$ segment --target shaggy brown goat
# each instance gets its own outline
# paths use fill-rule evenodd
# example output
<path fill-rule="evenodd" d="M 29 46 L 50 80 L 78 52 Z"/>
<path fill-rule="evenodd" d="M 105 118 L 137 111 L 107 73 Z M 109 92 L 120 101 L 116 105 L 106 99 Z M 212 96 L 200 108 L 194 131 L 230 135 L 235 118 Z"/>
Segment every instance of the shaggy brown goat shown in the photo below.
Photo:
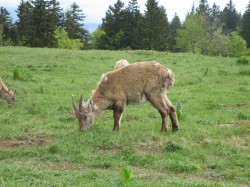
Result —
<path fill-rule="evenodd" d="M 103 75 L 97 87 L 93 92 L 91 98 L 85 103 L 81 95 L 79 106 L 79 110 L 72 98 L 72 102 L 75 113 L 79 123 L 79 127 L 80 131 L 88 130 L 93 125 L 96 115 L 107 109 L 113 110 L 114 124 L 113 130 L 120 130 L 120 122 L 122 113 L 129 104 L 143 103 L 147 100 L 159 111 L 162 121 L 161 131 L 167 131 L 167 122 L 166 118 L 169 114 L 172 124 L 172 130 L 177 131 L 179 127 L 175 109 L 166 95 L 168 89 L 174 82 L 174 73 L 157 62 L 138 62 L 136 63 L 130 64 L 120 69 L 109 72 Z"/>

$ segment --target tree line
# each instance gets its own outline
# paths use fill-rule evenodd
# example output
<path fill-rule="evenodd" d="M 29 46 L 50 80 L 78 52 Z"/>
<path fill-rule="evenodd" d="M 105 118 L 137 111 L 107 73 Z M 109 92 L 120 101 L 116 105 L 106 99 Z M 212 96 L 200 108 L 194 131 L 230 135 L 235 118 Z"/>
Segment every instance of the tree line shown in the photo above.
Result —
<path fill-rule="evenodd" d="M 166 9 L 158 4 L 157 0 L 147 0 L 144 13 L 140 12 L 137 0 L 130 0 L 127 6 L 120 0 L 109 7 L 99 27 L 93 33 L 89 33 L 84 27 L 85 14 L 75 2 L 64 12 L 60 6 L 59 1 L 55 0 L 22 0 L 16 10 L 18 19 L 14 24 L 9 13 L 4 7 L 0 7 L 0 45 L 17 45 L 35 47 L 53 47 L 79 49 L 86 49 L 90 48 L 115 50 L 126 49 L 139 49 L 178 52 L 191 52 L 211 55 L 240 56 L 246 51 L 246 47 L 250 48 L 250 0 L 243 15 L 236 10 L 233 1 L 231 0 L 226 4 L 222 11 L 215 2 L 211 8 L 206 0 L 200 0 L 198 8 L 193 6 L 182 23 L 177 13 L 170 22 L 168 19 Z"/>

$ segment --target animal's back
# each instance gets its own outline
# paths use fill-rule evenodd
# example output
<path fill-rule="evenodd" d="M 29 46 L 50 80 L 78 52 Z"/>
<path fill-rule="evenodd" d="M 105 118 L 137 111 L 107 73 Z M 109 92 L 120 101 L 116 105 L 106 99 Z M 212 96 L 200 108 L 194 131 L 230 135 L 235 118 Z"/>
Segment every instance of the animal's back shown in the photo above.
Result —
<path fill-rule="evenodd" d="M 121 69 L 109 72 L 103 76 L 101 81 L 97 89 L 99 89 L 100 93 L 111 100 L 127 100 L 128 103 L 134 103 L 143 102 L 147 99 L 145 95 L 153 90 L 159 90 L 166 91 L 169 83 L 168 82 L 172 75 L 171 71 L 160 64 L 156 62 L 139 62 L 128 65 Z"/>

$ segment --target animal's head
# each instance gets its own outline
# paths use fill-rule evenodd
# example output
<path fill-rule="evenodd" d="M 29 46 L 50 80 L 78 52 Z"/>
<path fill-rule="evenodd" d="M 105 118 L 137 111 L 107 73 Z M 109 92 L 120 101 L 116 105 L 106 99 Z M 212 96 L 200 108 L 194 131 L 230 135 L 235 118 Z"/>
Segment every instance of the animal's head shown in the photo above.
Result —
<path fill-rule="evenodd" d="M 72 97 L 72 104 L 75 111 L 76 117 L 78 119 L 79 125 L 79 130 L 81 131 L 85 131 L 87 130 L 93 125 L 95 116 L 94 117 L 93 108 L 93 103 L 91 99 L 87 102 L 84 102 L 84 101 L 81 95 L 79 106 L 79 110 L 76 105 Z"/>
<path fill-rule="evenodd" d="M 8 101 L 8 103 L 11 103 L 15 101 L 16 93 L 16 91 L 14 91 L 14 92 L 10 90 L 6 91 L 5 90 L 1 90 L 0 92 L 0 96 L 4 99 Z"/>

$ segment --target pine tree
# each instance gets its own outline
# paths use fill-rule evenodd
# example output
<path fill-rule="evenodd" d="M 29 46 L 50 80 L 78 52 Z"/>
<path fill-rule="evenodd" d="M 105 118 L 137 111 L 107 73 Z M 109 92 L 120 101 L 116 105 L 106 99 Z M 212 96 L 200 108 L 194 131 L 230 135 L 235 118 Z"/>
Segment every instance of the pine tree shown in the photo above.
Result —
<path fill-rule="evenodd" d="M 104 40 L 106 44 L 105 48 L 106 47 L 108 47 L 110 49 L 120 49 L 126 47 L 125 38 L 125 21 L 126 13 L 124 9 L 124 4 L 122 1 L 118 0 L 117 1 L 114 5 L 115 6 L 109 6 L 109 8 L 106 13 L 106 15 L 101 25 L 101 29 L 106 33 L 105 37 L 102 37 L 102 40 Z M 105 43 L 103 42 L 102 42 L 100 43 Z"/>
<path fill-rule="evenodd" d="M 224 24 L 223 25 L 223 29 L 224 33 L 228 34 L 234 31 L 236 31 L 237 26 L 239 26 L 240 20 L 240 16 L 237 12 L 235 8 L 235 6 L 232 1 L 233 0 L 229 0 L 229 2 L 223 10 L 221 14 L 221 19 Z"/>
<path fill-rule="evenodd" d="M 80 8 L 79 5 L 74 2 L 74 3 L 70 5 L 70 8 L 66 11 L 63 23 L 63 26 L 66 32 L 67 32 L 70 39 L 81 39 L 79 40 L 83 43 L 86 43 L 88 39 L 89 35 L 89 34 L 85 28 L 84 30 L 84 20 L 86 16 Z"/>
<path fill-rule="evenodd" d="M 207 16 L 208 18 L 210 11 L 209 5 L 207 1 L 208 0 L 200 0 L 199 7 L 196 9 L 197 13 L 203 16 Z"/>
<path fill-rule="evenodd" d="M 248 49 L 250 46 L 250 0 L 247 7 L 247 8 L 243 16 L 242 21 L 241 33 L 242 37 L 246 40 Z"/>
<path fill-rule="evenodd" d="M 17 12 L 18 22 L 17 20 L 16 24 L 18 35 L 19 44 L 22 45 L 28 45 L 28 39 L 33 31 L 32 30 L 31 26 L 32 10 L 32 6 L 30 2 L 28 1 L 21 0 L 21 1 L 18 7 Z"/>
<path fill-rule="evenodd" d="M 167 49 L 167 41 L 168 37 L 167 37 L 169 26 L 165 8 L 163 7 L 159 7 L 158 2 L 155 0 L 147 0 L 146 6 L 145 19 L 145 31 L 144 42 L 145 48 L 151 50 L 153 49 L 162 51 Z"/>
<path fill-rule="evenodd" d="M 175 13 L 175 15 L 170 24 L 168 38 L 168 49 L 172 52 L 177 52 L 181 50 L 177 48 L 176 45 L 177 30 L 181 29 L 182 26 L 181 23 L 179 16 Z"/>
<path fill-rule="evenodd" d="M 57 16 L 60 11 L 59 4 L 56 0 L 47 1 L 43 0 L 34 0 L 26 2 L 22 1 L 17 10 L 19 19 L 17 22 L 17 27 L 19 34 L 20 41 L 24 43 L 25 45 L 33 47 L 54 47 L 56 44 L 56 40 L 54 36 L 54 33 L 57 28 L 59 24 L 59 20 Z"/>
<path fill-rule="evenodd" d="M 211 31 L 213 32 L 217 30 L 220 26 L 220 7 L 218 6 L 214 3 L 211 9 L 211 17 L 210 15 L 211 19 L 210 17 L 211 23 Z"/>
<path fill-rule="evenodd" d="M 10 16 L 10 14 L 7 10 L 6 8 L 2 7 L 0 7 L 0 21 L 1 31 L 2 29 L 1 34 L 1 36 L 0 36 L 2 40 L 0 45 L 9 45 L 9 42 L 10 44 L 12 38 L 11 37 L 13 29 L 13 25 L 12 20 Z"/>
<path fill-rule="evenodd" d="M 58 27 L 58 26 L 62 26 L 62 19 L 63 17 L 62 8 L 60 8 L 60 3 L 56 0 L 50 0 L 48 3 L 48 14 L 50 18 L 49 21 L 48 25 L 49 25 L 48 31 L 50 34 L 49 33 L 48 38 L 50 42 L 49 46 L 51 47 L 55 47 L 57 46 L 57 42 L 55 37 L 54 34 Z"/>
<path fill-rule="evenodd" d="M 125 10 L 124 30 L 125 34 L 125 38 L 124 43 L 125 41 L 125 47 L 131 48 L 134 49 L 139 49 L 142 47 L 141 40 L 143 39 L 141 33 L 143 32 L 141 24 L 142 22 L 143 17 L 140 12 L 139 10 L 138 1 L 136 0 L 131 0 L 128 5 L 128 6 Z"/>
<path fill-rule="evenodd" d="M 204 29 L 211 34 L 211 29 L 210 14 L 211 11 L 210 10 L 209 4 L 208 4 L 207 0 L 200 0 L 200 2 L 199 6 L 196 10 L 198 14 L 199 14 L 202 21 L 202 22 Z"/>

